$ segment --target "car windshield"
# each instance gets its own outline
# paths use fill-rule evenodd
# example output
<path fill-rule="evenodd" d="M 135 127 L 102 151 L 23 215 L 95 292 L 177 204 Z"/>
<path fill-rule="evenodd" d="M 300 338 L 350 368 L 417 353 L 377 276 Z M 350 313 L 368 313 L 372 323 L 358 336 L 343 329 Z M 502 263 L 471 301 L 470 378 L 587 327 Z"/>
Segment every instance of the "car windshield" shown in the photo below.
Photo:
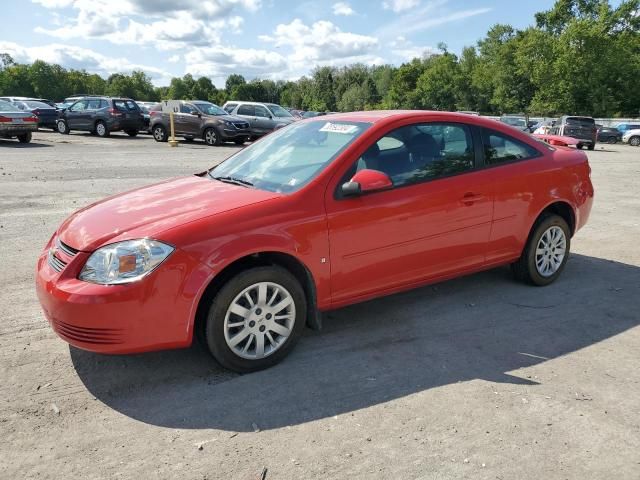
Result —
<path fill-rule="evenodd" d="M 253 187 L 274 192 L 287 193 L 296 191 L 316 177 L 329 163 L 369 127 L 370 123 L 337 121 L 329 122 L 314 121 L 307 123 L 295 123 L 274 132 L 236 154 L 209 171 L 212 178 Z"/>
<path fill-rule="evenodd" d="M 19 112 L 20 110 L 15 106 L 10 103 L 3 100 L 0 100 L 0 111 L 9 112 Z"/>
<path fill-rule="evenodd" d="M 590 118 L 580 117 L 569 117 L 565 120 L 566 125 L 581 126 L 587 126 L 585 127 L 593 126 L 595 123 L 594 119 Z"/>
<path fill-rule="evenodd" d="M 214 104 L 206 102 L 194 102 L 195 106 L 206 115 L 228 115 L 228 113 L 224 110 L 218 106 Z"/>
<path fill-rule="evenodd" d="M 278 105 L 272 104 L 267 105 L 275 117 L 284 118 L 293 118 L 291 114 L 286 110 L 280 106 Z"/>

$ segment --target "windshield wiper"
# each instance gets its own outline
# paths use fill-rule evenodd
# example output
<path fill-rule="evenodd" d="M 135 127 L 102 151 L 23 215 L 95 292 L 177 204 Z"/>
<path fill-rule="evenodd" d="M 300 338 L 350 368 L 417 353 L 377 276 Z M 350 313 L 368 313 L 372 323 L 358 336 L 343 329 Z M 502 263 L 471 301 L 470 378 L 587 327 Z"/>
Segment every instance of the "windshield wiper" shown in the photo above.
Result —
<path fill-rule="evenodd" d="M 214 176 L 209 173 L 210 177 L 214 179 L 223 182 L 248 187 L 253 187 L 253 183 L 250 182 L 236 177 L 226 176 Z"/>

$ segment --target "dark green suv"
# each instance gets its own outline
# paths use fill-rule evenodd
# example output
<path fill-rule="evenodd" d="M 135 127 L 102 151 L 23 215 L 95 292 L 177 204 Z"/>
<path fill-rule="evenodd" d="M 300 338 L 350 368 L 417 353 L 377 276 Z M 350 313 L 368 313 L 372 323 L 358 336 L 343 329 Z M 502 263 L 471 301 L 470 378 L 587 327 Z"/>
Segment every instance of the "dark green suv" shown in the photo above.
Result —
<path fill-rule="evenodd" d="M 80 99 L 61 112 L 56 125 L 59 133 L 66 134 L 73 130 L 88 131 L 102 137 L 107 137 L 112 131 L 124 131 L 130 136 L 136 136 L 143 127 L 143 113 L 133 100 L 126 98 L 118 98 L 98 96 L 87 96 Z"/>

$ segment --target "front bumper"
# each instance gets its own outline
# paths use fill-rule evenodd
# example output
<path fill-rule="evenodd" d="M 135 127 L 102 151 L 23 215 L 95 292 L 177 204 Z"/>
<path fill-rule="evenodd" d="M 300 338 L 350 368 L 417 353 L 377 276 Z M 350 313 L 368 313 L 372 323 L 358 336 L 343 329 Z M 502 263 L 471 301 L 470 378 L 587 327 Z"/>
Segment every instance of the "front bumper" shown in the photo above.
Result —
<path fill-rule="evenodd" d="M 252 135 L 247 129 L 223 128 L 222 133 L 221 131 L 221 136 L 223 140 L 233 140 L 242 138 L 246 140 Z"/>
<path fill-rule="evenodd" d="M 36 280 L 37 295 L 46 317 L 54 331 L 64 340 L 75 347 L 98 353 L 121 354 L 185 347 L 191 344 L 195 306 L 204 281 L 209 277 L 206 268 L 181 251 L 177 249 L 154 271 L 139 281 L 127 284 L 110 286 L 94 284 L 78 280 L 78 275 L 90 254 L 82 251 L 70 258 L 64 251 L 55 250 L 56 257 L 66 263 L 59 272 L 48 261 L 49 250 L 54 242 L 50 241 L 37 263 Z"/>

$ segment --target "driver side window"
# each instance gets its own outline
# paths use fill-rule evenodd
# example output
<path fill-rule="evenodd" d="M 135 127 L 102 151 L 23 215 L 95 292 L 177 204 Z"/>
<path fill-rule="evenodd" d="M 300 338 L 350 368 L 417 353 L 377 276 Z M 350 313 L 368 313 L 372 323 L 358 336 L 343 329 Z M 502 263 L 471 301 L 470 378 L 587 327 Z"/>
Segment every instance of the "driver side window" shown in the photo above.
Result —
<path fill-rule="evenodd" d="M 474 153 L 471 130 L 464 124 L 429 123 L 402 127 L 388 133 L 369 148 L 356 163 L 352 170 L 353 174 L 362 169 L 369 169 L 381 171 L 390 177 L 395 187 L 417 183 L 471 171 L 474 167 Z"/>
<path fill-rule="evenodd" d="M 255 109 L 255 116 L 259 117 L 268 118 L 270 117 L 270 115 L 265 107 L 256 104 Z"/>
<path fill-rule="evenodd" d="M 73 112 L 82 111 L 86 110 L 87 105 L 87 101 L 86 100 L 82 100 L 77 102 L 68 109 Z"/>
<path fill-rule="evenodd" d="M 181 104 L 180 111 L 181 113 L 190 114 L 191 114 L 197 111 L 196 110 L 192 105 L 184 103 L 185 104 Z"/>

